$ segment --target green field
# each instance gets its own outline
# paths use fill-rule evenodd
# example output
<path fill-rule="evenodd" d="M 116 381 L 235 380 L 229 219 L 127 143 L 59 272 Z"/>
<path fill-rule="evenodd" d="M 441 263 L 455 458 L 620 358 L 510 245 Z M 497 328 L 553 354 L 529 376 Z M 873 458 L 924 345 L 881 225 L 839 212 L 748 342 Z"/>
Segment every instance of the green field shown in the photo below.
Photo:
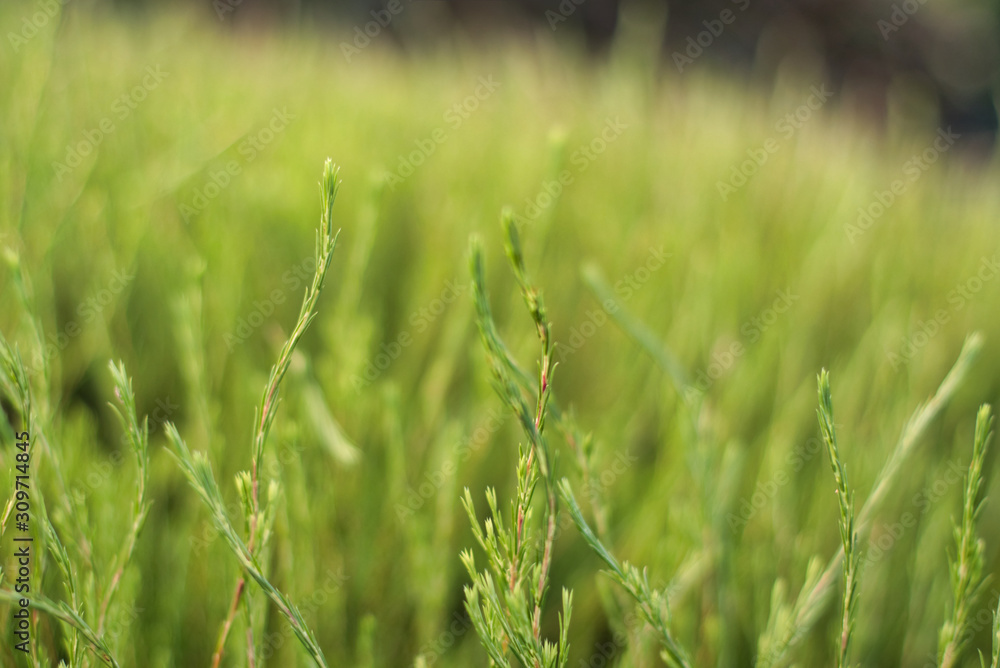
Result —
<path fill-rule="evenodd" d="M 465 548 L 486 566 L 461 500 L 467 487 L 483 522 L 489 486 L 509 513 L 523 429 L 494 390 L 477 323 L 469 265 L 470 235 L 480 238 L 490 303 L 500 336 L 532 379 L 542 350 L 504 251 L 501 209 L 512 206 L 530 279 L 542 289 L 555 347 L 547 437 L 556 480 L 566 476 L 586 518 L 615 557 L 648 569 L 649 584 L 669 600 L 669 628 L 695 666 L 775 665 L 832 665 L 840 644 L 843 585 L 836 581 L 806 616 L 787 620 L 813 557 L 825 568 L 841 546 L 837 490 L 817 420 L 817 373 L 829 368 L 838 442 L 860 514 L 900 437 L 920 431 L 860 534 L 861 565 L 851 661 L 860 666 L 938 666 L 939 631 L 953 606 L 949 570 L 978 407 L 1000 395 L 1000 192 L 996 164 L 967 161 L 929 114 L 919 123 L 890 104 L 886 128 L 854 114 L 848 93 L 827 96 L 819 70 L 783 65 L 772 86 L 726 79 L 707 66 L 658 77 L 641 21 L 630 25 L 605 62 L 589 62 L 572 44 L 483 45 L 457 38 L 406 56 L 384 34 L 346 61 L 342 33 L 227 31 L 205 16 L 139 18 L 69 6 L 26 38 L 23 30 L 39 3 L 5 2 L 0 9 L 0 195 L 0 331 L 23 358 L 31 391 L 31 589 L 64 608 L 32 614 L 30 655 L 15 650 L 18 602 L 0 603 L 0 666 L 101 666 L 80 626 L 90 627 L 123 667 L 209 666 L 243 569 L 171 451 L 167 423 L 210 461 L 232 524 L 247 539 L 236 475 L 250 469 L 259 399 L 313 277 L 324 159 L 341 166 L 332 226 L 341 230 L 314 320 L 291 359 L 259 475 L 280 487 L 259 569 L 298 608 L 331 666 L 483 666 L 490 661 L 465 611 Z M 574 591 L 567 666 L 660 666 L 658 636 L 579 534 L 561 499 L 540 636 L 558 636 L 561 588 Z M 249 613 L 257 666 L 314 665 L 274 601 L 250 580 L 220 665 L 246 666 Z M 18 571 L 14 499 L 21 407 L 5 376 L 0 470 L 2 591 L 13 590 Z M 110 360 L 122 361 L 135 389 L 137 416 L 149 415 L 148 516 L 116 583 L 134 519 L 139 468 L 121 424 Z M 986 575 L 1000 570 L 1000 512 L 992 451 L 986 455 L 980 521 Z M 987 656 L 998 594 L 991 581 L 969 611 L 972 637 L 961 666 Z M 908 433 L 907 419 L 936 392 L 972 332 L 983 334 L 980 354 Z M 535 520 L 544 514 L 545 483 L 537 482 Z M 788 651 L 772 652 L 779 637 L 792 638 Z M 45 508 L 55 535 L 43 532 Z"/>

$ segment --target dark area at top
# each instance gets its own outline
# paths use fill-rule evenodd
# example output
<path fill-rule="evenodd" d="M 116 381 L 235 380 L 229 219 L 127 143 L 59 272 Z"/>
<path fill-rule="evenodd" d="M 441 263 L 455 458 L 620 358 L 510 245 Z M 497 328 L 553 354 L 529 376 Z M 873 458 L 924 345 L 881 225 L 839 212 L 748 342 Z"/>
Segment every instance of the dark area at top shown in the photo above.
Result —
<path fill-rule="evenodd" d="M 399 49 L 415 49 L 459 32 L 477 42 L 524 34 L 534 39 L 577 39 L 595 59 L 603 57 L 621 30 L 624 15 L 662 17 L 657 28 L 662 70 L 682 77 L 696 68 L 714 68 L 767 83 L 782 63 L 799 61 L 821 65 L 826 82 L 836 92 L 851 91 L 853 102 L 878 123 L 887 119 L 890 91 L 896 91 L 903 107 L 922 105 L 937 112 L 938 122 L 969 138 L 990 144 L 998 129 L 997 101 L 1000 82 L 1000 0 L 966 0 L 947 4 L 937 0 L 638 0 L 396 0 L 201 0 L 195 4 L 231 29 L 278 27 L 292 23 L 327 23 L 343 34 L 354 33 L 363 41 L 365 26 Z M 120 8 L 152 7 L 151 0 L 115 0 Z"/>

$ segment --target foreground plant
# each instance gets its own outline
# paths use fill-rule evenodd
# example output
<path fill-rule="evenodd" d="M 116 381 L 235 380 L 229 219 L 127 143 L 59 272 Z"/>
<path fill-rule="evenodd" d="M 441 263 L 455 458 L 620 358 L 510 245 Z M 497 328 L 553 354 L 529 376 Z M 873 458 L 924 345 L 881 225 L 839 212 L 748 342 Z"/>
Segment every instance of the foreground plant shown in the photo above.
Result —
<path fill-rule="evenodd" d="M 238 610 L 243 602 L 248 632 L 247 645 L 248 662 L 253 666 L 258 652 L 253 636 L 253 626 L 245 576 L 254 580 L 287 620 L 297 638 L 316 663 L 324 668 L 328 665 L 318 642 L 297 607 L 269 581 L 260 562 L 262 552 L 270 537 L 281 488 L 277 480 L 261 481 L 260 475 L 267 439 L 277 411 L 280 385 L 291 363 L 295 348 L 316 314 L 316 305 L 323 286 L 339 234 L 333 227 L 332 211 L 339 187 L 337 178 L 339 169 L 327 159 L 321 185 L 323 209 L 315 248 L 316 270 L 311 285 L 307 288 L 295 328 L 279 353 L 278 360 L 272 368 L 255 414 L 250 470 L 237 473 L 236 482 L 244 513 L 246 541 L 239 535 L 227 513 L 222 495 L 206 455 L 201 452 L 191 452 L 173 424 L 166 424 L 166 432 L 176 451 L 175 455 L 188 480 L 211 512 L 213 522 L 234 553 L 243 571 L 235 586 L 228 615 L 222 626 L 213 659 L 213 667 L 220 664 L 227 638 Z M 261 500 L 260 488 L 265 481 L 269 485 L 266 503 Z"/>
<path fill-rule="evenodd" d="M 117 668 L 119 663 L 106 637 L 106 623 L 126 570 L 130 564 L 150 506 L 146 493 L 148 478 L 148 419 L 138 420 L 132 383 L 122 363 L 109 365 L 120 407 L 110 404 L 121 424 L 137 464 L 138 477 L 131 524 L 118 552 L 110 560 L 110 573 L 106 576 L 96 573 L 94 555 L 75 552 L 72 557 L 49 517 L 36 473 L 39 464 L 31 454 L 25 453 L 17 470 L 26 475 L 18 476 L 15 488 L 21 492 L 12 496 L 0 518 L 0 537 L 4 532 L 16 498 L 23 498 L 32 510 L 15 515 L 23 532 L 35 521 L 40 527 L 37 538 L 56 564 L 69 600 L 54 600 L 40 591 L 44 577 L 45 564 L 44 553 L 37 553 L 32 561 L 36 569 L 28 578 L 19 578 L 15 589 L 0 588 L 0 599 L 17 606 L 25 599 L 29 608 L 43 612 L 66 625 L 71 631 L 65 638 L 65 647 L 69 660 L 68 667 L 75 668 L 85 665 L 87 649 L 106 665 Z M 18 406 L 25 433 L 30 440 L 43 440 L 45 436 L 33 408 L 28 377 L 19 353 L 0 335 L 0 362 L 3 366 L 2 385 L 8 398 Z M 28 643 L 32 665 L 48 665 L 38 650 L 38 620 L 35 614 L 32 619 L 32 640 Z M 52 449 L 46 449 L 45 454 L 52 458 Z"/>
<path fill-rule="evenodd" d="M 758 641 L 757 666 L 770 668 L 787 665 L 792 651 L 808 634 L 825 610 L 832 597 L 838 574 L 844 568 L 845 548 L 844 544 L 824 568 L 820 559 L 815 556 L 809 563 L 804 584 L 795 600 L 789 603 L 785 598 L 785 583 L 781 580 L 776 581 L 772 590 L 771 609 L 767 626 Z M 902 430 L 901 436 L 887 461 L 878 475 L 872 491 L 861 508 L 854 523 L 858 544 L 866 538 L 875 514 L 894 483 L 904 463 L 912 457 L 917 444 L 929 425 L 948 403 L 964 379 L 982 347 L 982 337 L 977 333 L 968 337 L 955 363 L 931 399 L 917 408 Z"/>
<path fill-rule="evenodd" d="M 954 526 L 957 553 L 949 561 L 953 598 L 950 616 L 942 627 L 939 638 L 939 664 L 941 668 L 952 668 L 956 666 L 970 639 L 969 624 L 973 607 L 981 594 L 986 583 L 982 575 L 984 567 L 984 541 L 977 536 L 976 523 L 986 499 L 977 502 L 982 480 L 982 470 L 989 440 L 992 421 L 990 407 L 984 404 L 978 412 L 974 439 L 973 453 L 965 483 L 961 521 Z M 994 647 L 994 666 L 996 662 L 997 651 Z"/>
<path fill-rule="evenodd" d="M 574 496 L 568 480 L 564 478 L 560 482 L 560 492 L 569 509 L 573 521 L 588 545 L 608 565 L 610 577 L 632 597 L 638 605 L 640 617 L 653 628 L 662 647 L 661 658 L 672 668 L 688 668 L 692 665 L 685 651 L 670 629 L 670 615 L 667 595 L 649 585 L 647 569 L 640 570 L 627 562 L 621 563 L 611 554 L 594 533 L 585 520 Z"/>
<path fill-rule="evenodd" d="M 1000 668 L 1000 601 L 998 601 L 997 607 L 994 611 L 993 616 L 993 622 L 991 632 L 992 651 L 991 656 L 990 668 Z M 985 659 L 980 651 L 980 668 L 986 668 L 986 664 Z"/>
<path fill-rule="evenodd" d="M 553 344 L 542 296 L 528 279 L 513 215 L 505 211 L 503 218 L 507 254 L 538 335 L 542 351 L 533 410 L 509 367 L 506 350 L 495 327 L 485 287 L 481 249 L 477 241 L 472 243 L 471 268 L 477 320 L 497 394 L 514 413 L 527 438 L 527 449 L 519 447 L 516 498 L 511 501 L 509 520 L 505 521 L 494 490 L 489 488 L 486 493 L 491 516 L 485 523 L 485 530 L 479 524 L 471 494 L 466 487 L 463 499 L 476 539 L 486 554 L 489 568 L 478 572 L 472 550 L 464 550 L 461 557 L 473 583 L 465 588 L 467 610 L 482 643 L 495 665 L 511 667 L 511 654 L 523 667 L 552 668 L 565 666 L 568 660 L 568 633 L 572 604 L 572 593 L 563 589 L 559 637 L 555 643 L 541 638 L 541 615 L 548 588 L 556 523 L 557 507 L 553 456 L 543 432 L 551 390 Z M 539 477 L 543 483 L 545 499 L 542 526 L 536 524 L 532 502 Z M 532 546 L 539 539 L 543 545 L 540 555 Z"/>
<path fill-rule="evenodd" d="M 840 519 L 839 523 L 844 556 L 843 563 L 844 591 L 842 625 L 837 663 L 838 668 L 845 668 L 848 664 L 848 651 L 857 612 L 858 574 L 860 563 L 860 553 L 855 525 L 854 495 L 848 486 L 846 468 L 839 451 L 834 423 L 832 399 L 828 373 L 824 368 L 819 375 L 818 383 L 819 407 L 817 411 L 821 431 L 834 476 L 840 511 Z"/>

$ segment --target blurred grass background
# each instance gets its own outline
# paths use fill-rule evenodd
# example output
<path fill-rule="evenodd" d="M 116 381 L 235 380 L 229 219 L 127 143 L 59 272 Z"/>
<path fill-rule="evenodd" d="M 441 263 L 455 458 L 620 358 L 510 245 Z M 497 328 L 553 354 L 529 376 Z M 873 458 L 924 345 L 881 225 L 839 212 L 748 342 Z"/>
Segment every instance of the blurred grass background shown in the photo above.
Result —
<path fill-rule="evenodd" d="M 497 213 L 508 203 L 521 215 L 529 266 L 545 293 L 557 342 L 591 330 L 555 374 L 555 393 L 594 437 L 601 492 L 610 509 L 608 537 L 618 555 L 649 568 L 655 585 L 668 586 L 681 564 L 697 564 L 675 597 L 674 622 L 698 665 L 748 666 L 767 619 L 773 582 L 781 577 L 797 592 L 810 555 L 831 556 L 838 546 L 836 501 L 825 455 L 817 450 L 794 472 L 790 457 L 816 436 L 815 373 L 830 367 L 841 446 L 861 502 L 908 416 L 937 386 L 970 330 L 984 331 L 987 346 L 972 376 L 923 443 L 872 535 L 878 541 L 906 511 L 919 517 L 863 575 L 855 655 L 864 666 L 923 665 L 933 653 L 949 593 L 946 557 L 962 485 L 940 485 L 926 505 L 915 496 L 970 459 L 975 406 L 998 398 L 998 268 L 976 275 L 999 250 L 996 158 L 947 152 L 852 243 L 848 227 L 936 137 L 935 112 L 895 117 L 880 131 L 834 96 L 786 138 L 776 124 L 803 104 L 825 75 L 810 61 L 784 63 L 768 87 L 733 81 L 709 70 L 656 77 L 656 44 L 639 24 L 626 24 L 607 58 L 595 65 L 574 47 L 478 45 L 455 37 L 413 59 L 375 40 L 347 65 L 337 37 L 310 28 L 224 35 L 191 13 L 142 15 L 68 10 L 18 47 L 0 51 L 0 229 L 9 267 L 0 273 L 0 325 L 35 369 L 44 358 L 51 372 L 32 375 L 71 489 L 81 490 L 98 564 L 106 563 L 125 531 L 135 472 L 106 402 L 112 398 L 107 359 L 123 358 L 153 428 L 152 509 L 122 596 L 136 603 L 113 643 L 124 666 L 207 665 L 238 574 L 236 562 L 163 446 L 162 421 L 174 420 L 193 448 L 207 450 L 226 494 L 236 502 L 233 474 L 248 467 L 253 407 L 300 302 L 319 209 L 316 183 L 327 155 L 343 166 L 336 218 L 343 230 L 319 313 L 286 386 L 270 456 L 286 492 L 271 556 L 273 581 L 298 602 L 327 590 L 324 602 L 304 609 L 332 665 L 405 666 L 422 652 L 433 666 L 486 665 L 463 612 L 459 550 L 473 543 L 457 494 L 467 485 L 478 503 L 487 484 L 509 494 L 518 435 L 491 390 L 470 307 L 466 255 L 470 232 L 485 238 L 492 300 L 503 333 L 527 368 L 534 366 L 535 338 L 502 256 Z M 693 377 L 710 372 L 702 447 L 691 443 L 677 387 L 615 323 L 583 328 L 601 306 L 580 272 L 593 262 L 612 285 L 633 276 L 661 246 L 670 258 L 618 301 L 663 339 Z M 575 589 L 571 665 L 588 664 L 621 623 L 601 605 L 608 585 L 573 530 L 557 540 L 553 584 Z M 839 617 L 831 610 L 795 656 L 800 666 L 827 662 Z M 717 185 L 771 137 L 779 147 L 744 185 L 723 200 Z M 653 643 L 632 628 L 629 647 L 614 651 L 619 666 L 655 666 Z M 446 137 L 400 184 L 384 177 L 437 131 Z M 790 476 L 734 531 L 727 519 L 781 471 Z M 1000 511 L 990 502 L 981 521 L 991 570 L 996 573 Z M 481 76 L 500 84 L 456 125 L 448 111 L 475 93 Z M 948 316 L 904 364 L 890 361 L 940 310 Z M 37 5 L 17 1 L 0 6 L 0 26 L 15 33 Z M 66 172 L 58 166 L 106 118 L 99 146 Z M 525 212 L 565 169 L 573 180 L 533 219 Z M 594 159 L 579 159 L 611 119 L 624 128 Z M 268 665 L 307 665 L 288 633 Z M 10 279 L 15 260 L 30 279 L 34 302 L 23 305 Z M 798 298 L 770 324 L 757 326 L 783 290 Z M 208 186 L 232 162 L 240 170 L 200 206 Z M 246 665 L 239 641 L 231 639 L 225 665 Z M 136 100 L 149 66 L 165 75 Z M 9 438 L 0 448 L 0 466 L 11 469 L 14 449 Z M 48 337 L 42 350 L 31 335 L 34 316 Z M 52 493 L 51 469 L 36 459 L 46 493 Z M 582 489 L 570 455 L 558 465 Z M 267 632 L 284 634 L 284 620 L 271 613 Z M 367 365 L 387 366 L 359 390 Z M 62 596 L 57 575 L 49 571 L 45 591 Z M 42 645 L 54 647 L 63 632 L 51 625 Z M 5 639 L 0 663 L 20 666 Z M 725 363 L 732 343 L 743 342 L 745 352 Z M 986 492 L 996 496 L 991 455 Z M 267 135 L 277 113 L 286 127 Z M 988 623 L 975 642 L 988 648 Z M 952 291 L 967 286 L 960 309 Z"/>

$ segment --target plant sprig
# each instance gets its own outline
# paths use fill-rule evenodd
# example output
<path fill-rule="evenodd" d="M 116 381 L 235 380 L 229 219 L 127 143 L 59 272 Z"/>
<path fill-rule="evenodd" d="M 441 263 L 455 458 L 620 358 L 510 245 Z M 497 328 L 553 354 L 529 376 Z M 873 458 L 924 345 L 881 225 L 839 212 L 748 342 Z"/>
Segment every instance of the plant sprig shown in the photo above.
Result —
<path fill-rule="evenodd" d="M 492 516 L 485 522 L 485 533 L 479 524 L 471 494 L 466 488 L 463 500 L 477 541 L 486 553 L 491 572 L 478 572 L 473 553 L 468 549 L 461 554 L 473 584 L 466 587 L 466 607 L 481 640 L 492 660 L 498 665 L 509 666 L 508 651 L 523 665 L 538 668 L 561 667 L 568 661 L 568 632 L 572 603 L 572 593 L 563 590 L 559 639 L 554 643 L 541 638 L 541 614 L 548 587 L 556 525 L 557 503 L 552 455 L 543 433 L 551 391 L 553 342 L 542 295 L 528 277 L 513 214 L 508 208 L 502 215 L 506 252 L 542 347 L 533 410 L 522 392 L 514 364 L 496 329 L 486 292 L 481 246 L 473 239 L 470 257 L 474 300 L 479 328 L 496 392 L 515 414 L 528 440 L 527 449 L 519 448 L 516 497 L 511 506 L 511 521 L 505 524 L 493 490 L 486 490 Z M 541 556 L 528 554 L 529 538 L 533 532 L 532 497 L 540 476 L 545 492 L 545 512 Z"/>
<path fill-rule="evenodd" d="M 845 553 L 842 545 L 837 553 L 832 557 L 821 574 L 813 574 L 811 561 L 805 584 L 794 602 L 790 603 L 772 595 L 772 607 L 767 628 L 758 640 L 758 655 L 756 665 L 763 668 L 783 667 L 787 662 L 791 651 L 809 632 L 825 610 L 832 596 L 838 573 L 842 569 Z M 860 540 L 864 540 L 875 513 L 879 509 L 904 462 L 908 460 L 927 428 L 948 403 L 962 382 L 982 348 L 983 338 L 979 333 L 974 333 L 966 339 L 956 361 L 930 400 L 918 406 L 905 425 L 893 451 L 878 475 L 872 491 L 858 513 L 855 525 Z M 780 601 L 780 607 L 773 606 Z"/>
<path fill-rule="evenodd" d="M 323 209 L 320 226 L 316 233 L 316 246 L 315 250 L 316 268 L 311 285 L 306 290 L 294 330 L 280 351 L 277 362 L 272 368 L 255 415 L 255 429 L 253 439 L 252 475 L 256 490 L 258 470 L 262 460 L 266 441 L 277 411 L 279 386 L 292 360 L 292 355 L 301 338 L 316 315 L 316 305 L 326 277 L 339 236 L 339 230 L 333 231 L 333 208 L 339 189 L 339 168 L 327 158 L 324 169 L 321 191 Z"/>
<path fill-rule="evenodd" d="M 79 582 L 69 554 L 49 520 L 43 497 L 39 496 L 37 502 L 38 522 L 41 527 L 45 546 L 52 555 L 63 578 L 63 582 L 70 596 L 70 603 L 54 601 L 41 593 L 30 595 L 0 588 L 0 600 L 15 604 L 21 599 L 26 599 L 30 608 L 44 612 L 68 625 L 73 631 L 73 637 L 69 644 L 70 666 L 81 666 L 82 658 L 79 641 L 81 637 L 87 642 L 90 649 L 105 663 L 115 668 L 119 666 L 100 629 L 95 631 L 82 614 L 83 609 L 79 597 Z M 4 391 L 17 403 L 24 423 L 23 430 L 38 436 L 34 428 L 35 423 L 31 398 L 32 394 L 24 364 L 17 348 L 10 345 L 6 338 L 0 335 L 0 362 L 3 372 L 0 376 Z M 41 572 L 36 579 L 41 582 Z M 32 653 L 36 647 L 32 644 Z"/>
<path fill-rule="evenodd" d="M 22 598 L 26 598 L 30 608 L 44 612 L 54 618 L 60 620 L 80 633 L 100 660 L 113 668 L 120 668 L 119 664 L 102 636 L 95 631 L 76 610 L 64 602 L 56 602 L 41 594 L 33 596 L 27 596 L 4 589 L 0 589 L 0 600 L 14 605 Z"/>
<path fill-rule="evenodd" d="M 101 603 L 98 621 L 98 633 L 103 632 L 109 606 L 118 588 L 126 568 L 131 560 L 135 547 L 149 511 L 151 504 L 147 499 L 148 468 L 149 464 L 148 441 L 148 418 L 144 418 L 140 424 L 137 416 L 135 398 L 130 377 L 127 376 L 123 362 L 108 362 L 115 384 L 115 396 L 121 404 L 121 409 L 110 403 L 112 409 L 119 418 L 137 462 L 138 472 L 137 490 L 132 512 L 133 520 L 120 552 L 113 561 L 113 573 Z"/>
<path fill-rule="evenodd" d="M 1000 600 L 998 600 L 997 606 L 993 614 L 993 619 L 991 632 L 992 646 L 990 668 L 1000 668 Z M 985 660 L 981 652 L 979 654 L 981 668 L 986 668 Z"/>
<path fill-rule="evenodd" d="M 223 498 L 206 455 L 201 452 L 191 452 L 173 424 L 169 423 L 165 426 L 167 436 L 177 451 L 175 455 L 189 482 L 209 509 L 215 527 L 225 539 L 245 572 L 255 581 L 288 621 L 295 635 L 318 665 L 324 668 L 328 665 L 315 637 L 296 606 L 266 578 L 256 557 L 238 534 L 228 516 Z M 276 492 L 277 484 L 269 488 Z"/>
<path fill-rule="evenodd" d="M 984 565 L 984 542 L 977 534 L 976 524 L 985 500 L 977 501 L 982 481 L 982 470 L 990 435 L 992 420 L 990 407 L 984 404 L 979 410 L 976 423 L 972 457 L 965 481 L 961 521 L 955 524 L 954 533 L 956 544 L 956 554 L 948 559 L 953 597 L 950 616 L 943 624 L 939 637 L 939 664 L 941 668 L 952 668 L 957 665 L 970 639 L 967 632 L 970 614 L 985 585 L 985 580 L 982 576 Z"/>
<path fill-rule="evenodd" d="M 832 397 L 828 373 L 824 368 L 818 376 L 818 391 L 819 407 L 817 411 L 822 436 L 827 448 L 827 452 L 833 472 L 840 511 L 839 523 L 844 557 L 843 563 L 844 593 L 842 623 L 837 664 L 838 668 L 844 668 L 849 665 L 848 654 L 852 632 L 856 621 L 860 553 L 855 522 L 854 495 L 848 484 L 846 468 L 838 448 L 833 412 Z"/>
<path fill-rule="evenodd" d="M 189 481 L 212 512 L 213 522 L 226 539 L 244 570 L 261 588 L 287 619 L 297 637 L 318 665 L 326 667 L 326 660 L 314 636 L 295 606 L 267 580 L 256 557 L 269 538 L 280 487 L 276 481 L 271 481 L 267 506 L 263 508 L 260 499 L 260 471 L 267 439 L 278 409 L 280 385 L 291 363 L 296 346 L 316 315 L 316 307 L 339 236 L 333 225 L 333 208 L 339 189 L 339 168 L 327 158 L 321 184 L 322 214 L 319 228 L 316 233 L 315 252 L 316 270 L 311 284 L 307 287 L 294 330 L 282 347 L 277 360 L 271 370 L 254 417 L 250 471 L 237 474 L 236 482 L 245 516 L 248 538 L 245 543 L 236 532 L 229 518 L 210 464 L 202 452 L 191 452 L 173 425 L 168 423 L 167 433 L 175 448 L 175 455 Z M 227 637 L 242 599 L 246 595 L 245 578 L 241 575 L 236 584 L 231 605 L 221 628 L 212 661 L 213 668 L 220 664 Z M 248 657 L 253 655 L 252 629 L 248 629 Z"/>

